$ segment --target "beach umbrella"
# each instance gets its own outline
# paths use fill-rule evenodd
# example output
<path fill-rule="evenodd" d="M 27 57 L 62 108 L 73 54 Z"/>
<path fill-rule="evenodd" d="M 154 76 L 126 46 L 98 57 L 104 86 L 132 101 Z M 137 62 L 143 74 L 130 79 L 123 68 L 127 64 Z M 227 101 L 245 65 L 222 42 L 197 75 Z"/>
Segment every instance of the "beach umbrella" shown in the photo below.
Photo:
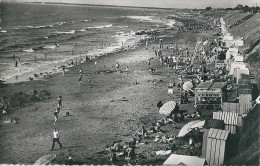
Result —
<path fill-rule="evenodd" d="M 191 126 L 192 130 L 194 128 L 203 128 L 204 124 L 205 124 L 205 120 L 203 121 L 201 121 L 196 123 L 192 125 Z"/>
<path fill-rule="evenodd" d="M 160 114 L 169 115 L 174 109 L 176 105 L 176 102 L 174 101 L 170 101 L 166 103 L 160 108 L 159 112 Z"/>
<path fill-rule="evenodd" d="M 191 90 L 193 86 L 193 85 L 191 81 L 188 81 L 183 84 L 183 89 L 187 91 Z"/>
<path fill-rule="evenodd" d="M 197 123 L 202 122 L 200 120 L 196 120 L 191 122 L 190 122 L 184 125 L 182 128 L 179 132 L 178 137 L 182 137 L 189 133 L 192 129 L 192 127 L 191 126 L 196 124 Z"/>

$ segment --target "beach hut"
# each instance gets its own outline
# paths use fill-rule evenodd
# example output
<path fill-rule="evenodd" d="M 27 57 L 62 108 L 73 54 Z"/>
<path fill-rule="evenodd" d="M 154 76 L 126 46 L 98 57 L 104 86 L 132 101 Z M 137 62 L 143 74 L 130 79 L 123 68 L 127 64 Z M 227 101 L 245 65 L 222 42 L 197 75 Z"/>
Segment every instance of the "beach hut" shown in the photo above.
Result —
<path fill-rule="evenodd" d="M 215 68 L 224 68 L 225 66 L 225 61 L 223 60 L 217 60 L 215 63 Z"/>
<path fill-rule="evenodd" d="M 249 69 L 247 68 L 242 69 L 238 68 L 235 70 L 234 69 L 234 74 L 233 75 L 236 80 L 237 85 L 238 83 L 241 78 L 241 76 L 242 74 L 249 75 Z"/>
<path fill-rule="evenodd" d="M 213 112 L 213 119 L 224 120 L 225 128 L 225 130 L 230 131 L 231 134 L 236 134 L 236 130 L 238 125 L 238 113 L 230 112 L 225 112 L 219 111 L 217 112 Z"/>
<path fill-rule="evenodd" d="M 245 68 L 247 68 L 245 63 L 243 62 L 234 62 L 232 63 L 231 61 L 231 65 L 229 71 L 229 75 L 233 75 L 234 74 L 234 70 L 240 69 L 245 70 L 247 69 Z"/>
<path fill-rule="evenodd" d="M 208 131 L 207 136 L 207 141 L 203 142 L 204 146 L 206 146 L 206 151 L 205 155 L 206 161 L 207 161 L 209 166 L 219 165 L 223 165 L 224 161 L 225 152 L 226 148 L 226 141 L 228 137 L 229 133 L 230 132 L 225 130 L 213 129 L 212 128 Z"/>
<path fill-rule="evenodd" d="M 181 166 L 179 165 L 184 166 L 203 166 L 207 165 L 207 163 L 205 159 L 204 158 L 200 158 L 195 156 L 189 156 L 183 155 L 171 154 L 167 160 L 162 164 L 165 165 L 169 165 L 173 166 L 171 165 Z"/>
<path fill-rule="evenodd" d="M 241 78 L 242 79 L 238 80 L 238 84 L 247 84 L 251 83 L 250 76 L 251 75 L 245 74 L 241 74 Z"/>
<path fill-rule="evenodd" d="M 222 99 L 223 101 L 222 95 L 225 89 L 226 85 L 226 83 L 224 82 L 201 82 L 195 89 L 195 106 L 202 105 L 222 105 Z"/>
<path fill-rule="evenodd" d="M 250 110 L 252 107 L 252 94 L 239 94 L 239 101 L 240 113 L 243 114 L 247 114 Z"/>
<path fill-rule="evenodd" d="M 234 103 L 224 102 L 222 108 L 222 109 L 224 112 L 228 112 L 237 113 L 238 115 L 237 127 L 238 126 L 240 127 L 244 125 L 243 124 L 242 114 L 244 113 L 240 112 L 240 110 L 239 103 Z"/>
<path fill-rule="evenodd" d="M 238 55 L 238 48 L 234 48 L 230 47 L 229 48 L 226 53 L 226 59 L 230 59 L 233 55 L 233 57 Z"/>
<path fill-rule="evenodd" d="M 253 88 L 251 83 L 247 84 L 239 84 L 238 86 L 237 93 L 238 95 L 243 94 L 252 94 L 252 88 Z"/>

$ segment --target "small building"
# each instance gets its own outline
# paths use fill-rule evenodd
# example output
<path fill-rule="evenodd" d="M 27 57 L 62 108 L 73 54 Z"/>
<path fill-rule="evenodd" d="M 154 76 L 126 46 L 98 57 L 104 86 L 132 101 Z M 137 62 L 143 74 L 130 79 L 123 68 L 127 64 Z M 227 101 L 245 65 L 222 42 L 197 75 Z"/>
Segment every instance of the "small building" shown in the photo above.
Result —
<path fill-rule="evenodd" d="M 237 85 L 238 83 L 241 78 L 242 74 L 247 75 L 249 75 L 249 69 L 247 68 L 242 69 L 238 68 L 237 67 L 234 71 L 233 76 L 236 81 Z"/>
<path fill-rule="evenodd" d="M 238 48 L 235 48 L 229 47 L 226 53 L 226 59 L 232 59 L 230 58 L 234 57 L 238 55 Z"/>
<path fill-rule="evenodd" d="M 222 108 L 222 109 L 224 112 L 228 112 L 237 113 L 238 115 L 238 117 L 237 126 L 242 127 L 243 125 L 243 121 L 242 116 L 243 112 L 240 112 L 240 110 L 239 103 L 234 103 L 224 102 Z"/>
<path fill-rule="evenodd" d="M 238 95 L 243 94 L 252 94 L 252 88 L 253 88 L 251 83 L 247 84 L 239 84 L 238 86 L 237 93 Z"/>
<path fill-rule="evenodd" d="M 208 165 L 205 159 L 204 158 L 200 158 L 195 156 L 189 156 L 183 155 L 171 154 L 167 160 L 162 164 L 165 165 L 169 165 L 174 166 L 172 165 L 181 166 L 203 166 Z"/>
<path fill-rule="evenodd" d="M 250 110 L 252 107 L 252 94 L 239 94 L 239 103 L 240 113 L 245 114 L 247 114 Z"/>
<path fill-rule="evenodd" d="M 225 130 L 213 129 L 211 128 L 208 133 L 203 133 L 206 134 L 207 134 L 207 141 L 203 142 L 204 146 L 206 147 L 206 151 L 205 156 L 207 162 L 209 166 L 222 165 L 223 165 L 225 156 L 226 145 L 226 141 L 228 137 L 229 133 L 230 132 Z"/>
<path fill-rule="evenodd" d="M 223 92 L 225 91 L 226 83 L 224 82 L 201 82 L 195 89 L 195 106 L 202 105 L 222 105 L 223 99 Z"/>
<path fill-rule="evenodd" d="M 228 69 L 229 71 L 229 75 L 233 75 L 235 70 L 240 69 L 242 70 L 246 70 L 247 67 L 245 63 L 243 62 L 230 62 L 231 64 L 230 65 L 230 69 Z"/>
<path fill-rule="evenodd" d="M 213 112 L 213 119 L 224 120 L 225 128 L 225 130 L 229 131 L 232 134 L 236 134 L 236 132 L 238 124 L 238 113 L 230 112 L 225 112 L 220 111 L 216 112 Z"/>
<path fill-rule="evenodd" d="M 225 61 L 223 60 L 217 60 L 215 63 L 215 68 L 224 68 L 225 66 Z"/>
<path fill-rule="evenodd" d="M 250 84 L 251 82 L 250 75 L 245 74 L 241 74 L 241 79 L 238 80 L 238 84 Z"/>

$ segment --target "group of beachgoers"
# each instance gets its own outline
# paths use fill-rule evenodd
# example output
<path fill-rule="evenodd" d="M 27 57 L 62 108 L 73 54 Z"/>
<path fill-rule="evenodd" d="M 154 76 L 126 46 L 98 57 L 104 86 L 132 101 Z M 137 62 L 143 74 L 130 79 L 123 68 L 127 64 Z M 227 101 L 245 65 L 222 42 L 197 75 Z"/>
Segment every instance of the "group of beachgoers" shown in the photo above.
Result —
<path fill-rule="evenodd" d="M 199 57 L 203 55 L 203 60 L 209 59 L 213 56 L 215 56 L 219 53 L 214 51 L 217 43 L 212 43 L 206 42 L 212 45 L 208 47 L 204 45 L 199 47 L 205 47 L 202 49 L 198 48 L 191 54 L 189 48 L 182 49 L 177 47 L 177 43 L 174 48 L 172 43 L 166 46 L 166 49 L 170 49 L 175 55 L 164 56 L 162 52 L 164 44 L 162 40 L 159 40 L 159 49 L 157 50 L 153 47 L 155 53 L 155 57 L 158 57 L 161 62 L 163 66 L 174 66 L 175 72 L 179 77 L 179 83 L 177 84 L 174 82 L 172 86 L 177 86 L 179 90 L 183 90 L 184 77 L 188 75 L 196 75 L 191 80 L 193 90 L 200 82 L 213 81 L 221 79 L 227 79 L 227 71 L 223 68 L 215 68 L 215 70 L 211 70 L 206 66 L 212 61 L 204 61 L 207 63 L 204 65 L 199 65 L 198 67 L 191 65 L 191 58 L 199 59 Z M 182 121 L 187 118 L 202 118 L 202 112 L 197 109 L 197 111 L 189 114 L 183 110 L 179 110 L 178 102 L 175 108 L 170 115 L 169 115 L 164 119 L 158 120 L 155 126 L 152 126 L 149 131 L 143 125 L 140 130 L 135 132 L 132 136 L 132 140 L 128 146 L 121 146 L 119 142 L 114 142 L 114 145 L 108 148 L 109 152 L 109 158 L 113 165 L 117 161 L 117 157 L 127 157 L 131 163 L 132 159 L 136 165 L 136 154 L 134 151 L 137 144 L 142 142 L 146 143 L 145 139 L 149 139 L 155 133 L 165 133 L 160 127 L 169 124 L 175 124 Z M 164 143 L 167 145 L 164 150 L 171 150 L 172 152 L 178 150 L 176 143 L 180 140 L 177 135 L 170 135 L 170 137 L 166 134 L 161 136 L 161 137 L 157 135 L 153 141 L 153 142 L 158 143 Z M 195 134 L 189 138 L 187 151 L 190 155 L 194 155 L 195 148 L 201 148 L 202 144 L 200 140 L 196 139 Z M 180 97 L 180 104 L 188 103 L 189 96 L 194 96 L 194 90 L 186 91 Z M 151 67 L 151 60 L 154 58 L 148 58 L 148 65 L 152 73 L 156 70 Z M 180 59 L 182 58 L 186 60 L 186 62 L 188 58 L 189 63 L 183 63 L 183 65 L 179 64 L 178 58 Z M 162 106 L 162 102 L 158 102 L 157 106 L 159 107 Z M 115 153 L 120 151 L 121 150 L 124 152 L 119 155 Z M 181 70 L 177 68 L 177 64 L 181 66 Z M 124 149 L 120 149 L 116 147 L 121 147 Z M 205 27 L 206 29 L 210 29 L 209 27 Z M 196 27 L 199 28 L 204 28 L 202 27 Z"/>

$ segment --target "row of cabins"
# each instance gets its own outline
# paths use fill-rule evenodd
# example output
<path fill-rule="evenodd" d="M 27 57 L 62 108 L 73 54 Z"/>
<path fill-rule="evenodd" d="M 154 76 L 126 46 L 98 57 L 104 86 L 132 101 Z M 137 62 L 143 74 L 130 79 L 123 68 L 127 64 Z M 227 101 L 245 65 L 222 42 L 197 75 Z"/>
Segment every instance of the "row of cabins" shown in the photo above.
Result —
<path fill-rule="evenodd" d="M 202 158 L 195 156 L 189 156 L 173 154 L 165 161 L 164 165 L 208 165 L 210 166 L 223 165 L 227 156 L 237 151 L 236 137 L 238 136 L 239 132 L 243 125 L 243 118 L 252 108 L 252 103 L 258 96 L 257 80 L 250 73 L 247 65 L 244 61 L 244 57 L 238 53 L 238 47 L 243 45 L 243 40 L 239 39 L 235 40 L 228 33 L 223 38 L 220 44 L 227 48 L 226 59 L 222 61 L 218 60 L 215 61 L 215 67 L 225 67 L 229 71 L 229 75 L 232 76 L 234 81 L 238 86 L 236 93 L 238 98 L 238 102 L 227 102 L 227 86 L 226 82 L 201 82 L 195 89 L 195 106 L 214 106 L 220 106 L 221 110 L 213 112 L 213 119 L 206 121 L 210 127 L 210 128 L 205 127 L 206 123 L 205 122 L 204 129 L 202 151 Z"/>
<path fill-rule="evenodd" d="M 235 140 L 233 140 L 241 127 L 243 126 L 243 118 L 252 108 L 252 102 L 257 98 L 258 94 L 254 94 L 254 87 L 257 89 L 256 81 L 252 75 L 251 77 L 249 71 L 248 66 L 244 61 L 243 55 L 240 55 L 238 51 L 238 47 L 243 45 L 243 41 L 240 39 L 234 40 L 232 36 L 228 35 L 224 37 L 222 41 L 223 45 L 222 46 L 228 47 L 226 54 L 226 58 L 224 61 L 220 61 L 216 60 L 215 67 L 225 67 L 229 72 L 229 76 L 232 76 L 234 81 L 238 85 L 237 92 L 238 102 L 231 102 L 223 101 L 223 99 L 219 99 L 221 105 L 222 111 L 213 112 L 213 119 L 218 120 L 224 121 L 224 128 L 220 129 L 214 129 L 212 128 L 204 132 L 203 144 L 202 151 L 202 156 L 205 158 L 209 165 L 223 165 L 227 153 L 233 153 L 231 152 L 237 149 L 234 145 Z M 201 93 L 205 93 L 204 94 L 212 92 L 211 96 L 215 96 L 216 92 L 218 97 L 223 97 L 225 89 L 224 83 L 217 83 L 217 85 L 224 85 L 222 86 L 218 86 L 218 91 L 213 88 L 216 83 L 212 84 L 208 83 L 204 83 L 196 88 L 195 94 L 195 98 L 201 96 Z"/>

